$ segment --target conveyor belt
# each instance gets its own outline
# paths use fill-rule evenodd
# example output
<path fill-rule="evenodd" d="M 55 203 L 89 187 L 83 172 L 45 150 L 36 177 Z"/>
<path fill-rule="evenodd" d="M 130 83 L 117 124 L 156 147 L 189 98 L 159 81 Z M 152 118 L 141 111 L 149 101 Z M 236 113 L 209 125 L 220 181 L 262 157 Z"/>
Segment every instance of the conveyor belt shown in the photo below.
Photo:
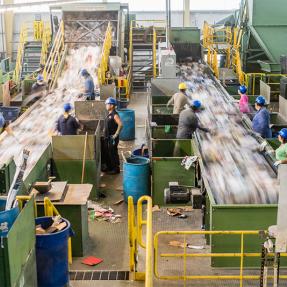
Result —
<path fill-rule="evenodd" d="M 196 92 L 192 94 L 193 99 L 198 99 L 202 101 L 204 108 L 198 115 L 203 126 L 210 128 L 216 135 L 207 134 L 199 130 L 196 135 L 196 141 L 202 160 L 203 177 L 207 180 L 214 198 L 217 204 L 256 204 L 277 203 L 278 197 L 278 184 L 276 174 L 262 153 L 259 152 L 259 142 L 247 129 L 250 123 L 240 112 L 230 97 L 217 80 L 203 73 L 204 67 L 198 64 L 191 66 L 182 66 L 181 69 L 183 78 L 191 85 L 196 87 Z M 198 83 L 203 79 L 203 83 Z"/>
<path fill-rule="evenodd" d="M 58 82 L 58 88 L 49 94 L 37 101 L 25 114 L 10 125 L 13 131 L 13 135 L 10 135 L 5 132 L 0 136 L 0 169 L 4 164 L 8 164 L 13 158 L 17 163 L 21 156 L 24 147 L 30 151 L 30 155 L 24 178 L 27 176 L 49 144 L 51 139 L 50 135 L 55 129 L 57 118 L 62 114 L 64 102 L 68 102 L 72 103 L 77 100 L 82 100 L 81 89 L 83 82 L 79 74 L 80 68 L 86 68 L 89 72 L 94 72 L 99 61 L 100 51 L 99 47 L 84 47 L 77 50 L 71 50 L 66 60 L 66 68 Z M 91 73 L 95 79 L 97 80 L 94 73 Z"/>

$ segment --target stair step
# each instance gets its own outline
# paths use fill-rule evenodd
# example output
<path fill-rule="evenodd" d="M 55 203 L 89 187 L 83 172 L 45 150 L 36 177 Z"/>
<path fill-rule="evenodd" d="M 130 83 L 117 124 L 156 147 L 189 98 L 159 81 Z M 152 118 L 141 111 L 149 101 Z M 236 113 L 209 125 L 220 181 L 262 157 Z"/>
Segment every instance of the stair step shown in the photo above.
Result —
<path fill-rule="evenodd" d="M 103 280 L 107 280 L 111 281 L 120 280 L 129 280 L 129 271 L 100 271 L 88 270 L 90 271 L 74 270 L 76 271 L 71 271 L 69 272 L 70 278 L 70 280 L 77 281 L 88 280 L 86 281 Z"/>

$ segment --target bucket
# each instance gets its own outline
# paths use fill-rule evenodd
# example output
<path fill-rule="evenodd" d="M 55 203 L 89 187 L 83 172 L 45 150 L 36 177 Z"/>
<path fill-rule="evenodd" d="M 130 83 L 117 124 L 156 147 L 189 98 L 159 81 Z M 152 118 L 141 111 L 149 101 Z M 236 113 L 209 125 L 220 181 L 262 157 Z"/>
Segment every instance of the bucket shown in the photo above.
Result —
<path fill-rule="evenodd" d="M 135 114 L 134 110 L 128 109 L 121 109 L 117 111 L 120 117 L 123 124 L 123 129 L 122 129 L 120 134 L 119 139 L 124 141 L 133 140 L 135 139 Z"/>
<path fill-rule="evenodd" d="M 124 162 L 123 167 L 123 181 L 124 199 L 127 203 L 129 196 L 133 196 L 134 204 L 136 204 L 138 200 L 141 196 L 150 194 L 150 166 L 149 164 L 150 162 L 148 158 L 136 156 L 134 157 L 127 158 L 127 162 Z"/>
<path fill-rule="evenodd" d="M 65 219 L 63 219 L 67 224 L 66 228 L 58 232 L 49 234 L 44 234 L 36 235 L 36 257 L 37 269 L 38 287 L 63 287 L 68 286 L 69 282 L 68 257 L 68 239 L 71 233 L 71 227 L 70 222 Z M 52 217 L 40 217 L 36 219 L 36 225 L 41 225 L 45 229 L 49 227 L 53 223 Z"/>
<path fill-rule="evenodd" d="M 6 199 L 0 199 L 0 237 L 2 237 L 6 236 L 8 232 L 11 228 L 17 217 L 19 213 L 19 208 L 17 207 L 13 208 L 9 210 L 5 211 L 6 201 Z"/>

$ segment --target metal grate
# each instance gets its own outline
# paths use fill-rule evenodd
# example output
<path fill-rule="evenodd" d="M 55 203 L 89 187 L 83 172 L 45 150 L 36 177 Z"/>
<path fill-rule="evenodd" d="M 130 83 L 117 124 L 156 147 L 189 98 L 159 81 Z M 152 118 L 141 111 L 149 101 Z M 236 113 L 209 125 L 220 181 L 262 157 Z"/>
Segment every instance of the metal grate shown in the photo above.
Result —
<path fill-rule="evenodd" d="M 70 276 L 70 280 L 78 281 L 87 280 L 85 281 L 94 280 L 129 280 L 129 271 L 84 271 L 78 270 L 80 271 L 71 271 L 69 272 Z"/>

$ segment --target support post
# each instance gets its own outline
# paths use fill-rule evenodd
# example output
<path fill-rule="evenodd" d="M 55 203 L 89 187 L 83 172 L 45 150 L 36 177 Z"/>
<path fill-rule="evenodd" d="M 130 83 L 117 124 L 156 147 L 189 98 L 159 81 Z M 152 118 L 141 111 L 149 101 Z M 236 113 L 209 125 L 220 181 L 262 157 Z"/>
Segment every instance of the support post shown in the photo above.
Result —
<path fill-rule="evenodd" d="M 183 27 L 190 27 L 190 0 L 182 0 L 184 1 L 183 10 Z"/>
<path fill-rule="evenodd" d="M 13 11 L 5 11 L 4 14 L 4 24 L 5 38 L 6 56 L 7 58 L 8 56 L 11 60 L 13 57 L 13 31 L 14 15 Z M 8 4 L 14 4 L 14 0 L 3 0 L 3 5 Z"/>

